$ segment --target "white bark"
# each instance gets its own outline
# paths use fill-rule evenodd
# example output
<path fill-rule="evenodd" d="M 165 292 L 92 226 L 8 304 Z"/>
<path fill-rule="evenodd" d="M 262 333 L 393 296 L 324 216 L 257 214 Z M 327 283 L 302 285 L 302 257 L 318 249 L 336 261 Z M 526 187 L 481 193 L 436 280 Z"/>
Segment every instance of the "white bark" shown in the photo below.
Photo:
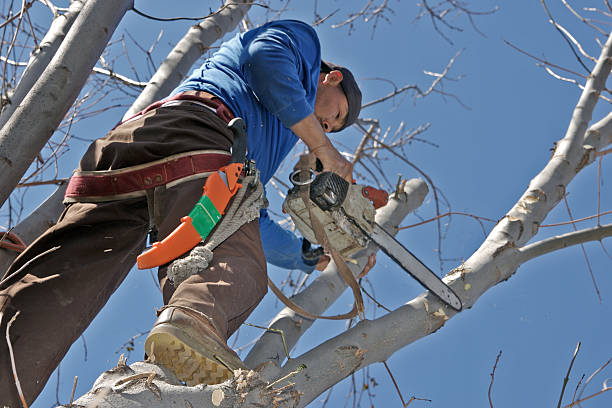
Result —
<path fill-rule="evenodd" d="M 37 155 L 47 142 L 76 98 L 122 17 L 133 6 L 133 0 L 90 0 L 82 9 L 68 34 L 50 63 L 36 83 L 0 131 L 0 172 L 3 176 L 0 180 L 0 205 L 3 204 Z"/>
<path fill-rule="evenodd" d="M 612 224 L 606 224 L 608 225 L 598 226 L 557 236 L 553 237 L 527 245 L 519 249 L 517 255 L 519 264 L 523 264 L 527 261 L 551 252 L 571 246 L 591 241 L 600 241 L 607 237 L 612 236 Z"/>
<path fill-rule="evenodd" d="M 278 330 L 282 330 L 289 350 L 293 348 L 301 336 L 310 328 L 314 321 L 301 316 L 289 308 L 284 308 L 272 321 L 269 327 L 273 331 L 264 333 L 250 351 L 245 360 L 246 365 L 253 368 L 264 362 L 272 361 L 279 366 L 285 359 L 285 351 Z M 321 315 L 336 301 L 345 290 L 347 286 L 340 275 L 333 260 L 324 271 L 304 290 L 291 299 L 310 313 Z M 386 206 L 378 210 L 376 214 L 376 221 L 392 234 L 397 233 L 397 227 L 408 213 L 412 212 L 421 205 L 428 192 L 427 184 L 422 179 L 412 179 L 406 182 L 403 193 L 396 197 L 392 198 Z M 362 271 L 368 257 L 379 249 L 373 245 L 358 254 L 355 258 L 359 263 L 355 265 L 351 264 L 347 265 L 356 276 Z"/>
<path fill-rule="evenodd" d="M 76 0 L 71 3 L 67 12 L 56 17 L 53 21 L 48 31 L 41 41 L 39 46 L 32 54 L 26 68 L 14 90 L 8 94 L 8 104 L 4 106 L 0 115 L 0 129 L 4 126 L 16 109 L 21 103 L 26 95 L 38 80 L 56 53 L 86 1 L 87 0 Z"/>
<path fill-rule="evenodd" d="M 187 75 L 193 64 L 208 50 L 211 45 L 236 27 L 251 7 L 251 3 L 247 1 L 227 0 L 224 6 L 214 15 L 191 27 L 186 34 L 177 44 L 150 80 L 148 84 L 124 116 L 124 119 L 129 118 L 150 104 L 167 96 Z"/>

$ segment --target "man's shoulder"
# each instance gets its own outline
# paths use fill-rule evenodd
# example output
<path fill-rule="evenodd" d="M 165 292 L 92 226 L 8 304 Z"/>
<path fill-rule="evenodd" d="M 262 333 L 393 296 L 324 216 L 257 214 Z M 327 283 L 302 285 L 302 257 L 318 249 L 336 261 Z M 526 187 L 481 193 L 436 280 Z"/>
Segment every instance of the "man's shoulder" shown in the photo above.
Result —
<path fill-rule="evenodd" d="M 310 30 L 314 32 L 314 29 L 307 23 L 303 21 L 294 19 L 280 19 L 276 20 L 270 21 L 262 25 L 262 27 L 269 26 L 285 26 L 291 28 L 297 28 L 306 29 Z"/>
<path fill-rule="evenodd" d="M 265 24 L 260 27 L 261 29 L 270 28 L 275 28 L 292 33 L 303 35 L 310 35 L 318 39 L 317 33 L 312 26 L 304 22 L 299 20 L 289 19 L 284 19 L 282 20 L 277 20 L 271 21 Z"/>

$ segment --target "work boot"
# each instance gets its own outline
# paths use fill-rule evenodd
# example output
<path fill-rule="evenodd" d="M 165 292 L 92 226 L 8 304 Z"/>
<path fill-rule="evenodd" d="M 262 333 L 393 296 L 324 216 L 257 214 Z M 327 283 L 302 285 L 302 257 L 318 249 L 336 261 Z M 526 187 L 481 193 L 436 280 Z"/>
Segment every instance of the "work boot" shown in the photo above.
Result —
<path fill-rule="evenodd" d="M 246 367 L 234 351 L 227 346 L 225 339 L 221 337 L 204 315 L 195 310 L 181 307 L 170 307 L 164 309 L 156 321 L 145 343 L 145 351 L 151 361 L 162 365 L 174 372 L 177 377 L 189 386 L 200 384 L 206 384 L 211 385 L 221 383 L 233 377 L 233 370 Z"/>

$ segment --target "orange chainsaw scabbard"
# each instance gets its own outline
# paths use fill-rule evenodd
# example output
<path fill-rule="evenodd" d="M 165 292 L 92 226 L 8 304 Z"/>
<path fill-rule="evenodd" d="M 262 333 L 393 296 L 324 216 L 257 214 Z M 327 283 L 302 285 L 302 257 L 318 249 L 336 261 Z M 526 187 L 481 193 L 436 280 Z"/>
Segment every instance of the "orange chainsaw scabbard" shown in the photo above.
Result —
<path fill-rule="evenodd" d="M 139 269 L 148 269 L 165 264 L 175 259 L 188 251 L 197 245 L 203 239 L 193 226 L 191 217 L 186 216 L 181 219 L 181 223 L 173 232 L 160 242 L 155 242 L 150 249 L 137 257 L 137 265 Z"/>
<path fill-rule="evenodd" d="M 203 195 L 189 215 L 181 218 L 181 224 L 169 235 L 160 242 L 155 242 L 150 249 L 138 256 L 137 263 L 139 269 L 146 269 L 165 264 L 175 259 L 189 251 L 206 238 L 224 214 L 231 199 L 243 185 L 237 182 L 245 165 L 241 163 L 230 163 L 208 177 L 203 188 Z M 224 178 L 221 173 L 225 173 Z"/>
<path fill-rule="evenodd" d="M 233 196 L 242 185 L 238 181 L 244 164 L 232 163 L 222 168 L 217 172 L 210 175 L 207 180 L 204 187 L 204 195 L 208 196 L 219 213 L 224 214 L 228 203 Z M 222 177 L 220 173 L 222 170 L 225 174 L 226 182 Z"/>

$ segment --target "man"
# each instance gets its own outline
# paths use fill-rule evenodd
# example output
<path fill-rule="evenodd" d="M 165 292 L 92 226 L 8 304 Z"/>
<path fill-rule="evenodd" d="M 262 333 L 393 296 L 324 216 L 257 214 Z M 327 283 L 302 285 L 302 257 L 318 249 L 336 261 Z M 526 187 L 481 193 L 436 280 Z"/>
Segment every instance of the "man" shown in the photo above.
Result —
<path fill-rule="evenodd" d="M 242 117 L 247 125 L 249 159 L 254 159 L 265 185 L 299 138 L 323 164 L 325 170 L 333 171 L 350 180 L 353 167 L 332 145 L 325 133 L 341 130 L 357 120 L 362 96 L 350 70 L 321 61 L 319 41 L 312 27 L 298 21 L 276 21 L 237 36 L 227 42 L 172 93 L 171 97 L 117 126 L 107 136 L 94 142 L 81 160 L 78 177 L 73 176 L 67 194 L 67 206 L 58 223 L 43 234 L 12 264 L 0 284 L 1 333 L 5 333 L 7 322 L 19 311 L 11 327 L 11 341 L 23 391 L 28 402 L 34 400 L 61 359 L 118 287 L 145 246 L 147 235 L 153 224 L 160 240 L 167 236 L 202 194 L 203 177 L 226 162 L 233 135 L 226 125 L 232 117 Z M 249 221 L 216 248 L 209 266 L 176 284 L 166 277 L 167 265 L 158 269 L 165 305 L 144 346 L 149 359 L 169 367 L 188 385 L 220 382 L 232 376 L 232 369 L 244 366 L 235 353 L 227 347 L 226 340 L 242 323 L 267 292 L 266 262 L 310 272 L 315 267 L 300 258 L 301 240 L 271 222 L 264 211 L 260 220 Z M 13 382 L 7 343 L 0 350 L 0 405 L 18 406 L 20 402 Z M 192 174 L 172 180 L 169 175 L 187 160 Z M 318 264 L 321 269 L 328 261 L 324 257 Z M 278 248 L 279 238 L 285 250 Z"/>

